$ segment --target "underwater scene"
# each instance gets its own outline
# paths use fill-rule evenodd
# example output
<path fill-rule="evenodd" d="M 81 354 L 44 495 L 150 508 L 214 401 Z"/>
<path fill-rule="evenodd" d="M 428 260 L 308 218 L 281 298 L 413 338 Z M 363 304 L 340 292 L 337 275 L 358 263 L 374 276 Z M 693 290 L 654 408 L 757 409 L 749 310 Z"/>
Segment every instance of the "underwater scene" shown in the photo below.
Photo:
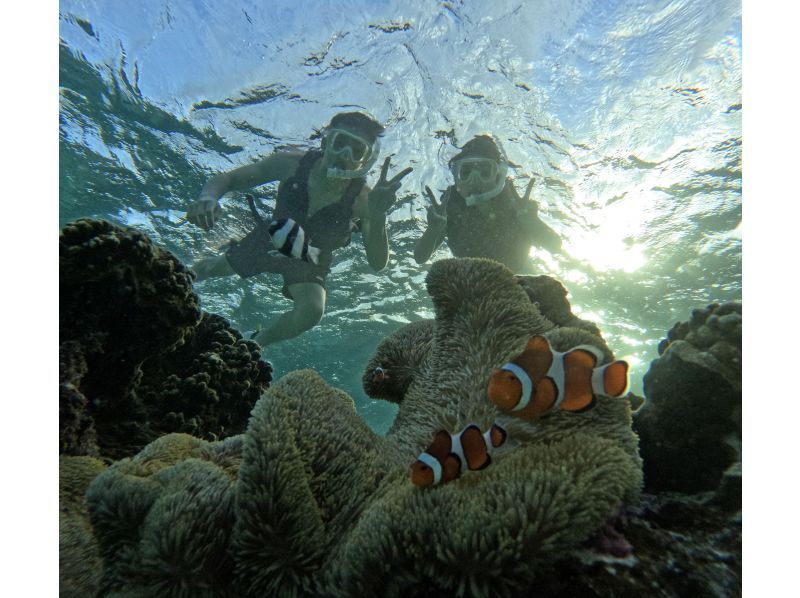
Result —
<path fill-rule="evenodd" d="M 663 0 L 315 1 L 61 0 L 59 6 L 59 583 L 61 596 L 741 596 L 742 190 L 742 9 L 740 1 Z"/>

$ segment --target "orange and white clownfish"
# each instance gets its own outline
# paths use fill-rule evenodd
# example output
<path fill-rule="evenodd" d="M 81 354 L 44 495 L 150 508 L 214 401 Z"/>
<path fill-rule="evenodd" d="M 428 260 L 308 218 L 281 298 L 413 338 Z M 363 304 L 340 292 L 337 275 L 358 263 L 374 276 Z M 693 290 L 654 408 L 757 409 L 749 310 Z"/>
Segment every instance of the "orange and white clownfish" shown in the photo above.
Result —
<path fill-rule="evenodd" d="M 525 420 L 534 420 L 557 408 L 575 412 L 587 410 L 595 405 L 596 395 L 622 397 L 628 391 L 628 363 L 620 360 L 598 367 L 603 358 L 602 351 L 590 345 L 580 345 L 564 353 L 553 350 L 546 338 L 537 335 L 530 338 L 523 353 L 492 372 L 487 391 L 489 399 L 501 410 Z"/>
<path fill-rule="evenodd" d="M 507 432 L 497 424 L 493 424 L 485 433 L 481 433 L 478 425 L 470 424 L 454 436 L 444 430 L 437 432 L 432 442 L 411 466 L 411 480 L 414 485 L 424 487 L 448 482 L 458 478 L 464 469 L 475 470 L 483 469 L 491 463 L 490 452 L 504 443 L 507 437 Z"/>

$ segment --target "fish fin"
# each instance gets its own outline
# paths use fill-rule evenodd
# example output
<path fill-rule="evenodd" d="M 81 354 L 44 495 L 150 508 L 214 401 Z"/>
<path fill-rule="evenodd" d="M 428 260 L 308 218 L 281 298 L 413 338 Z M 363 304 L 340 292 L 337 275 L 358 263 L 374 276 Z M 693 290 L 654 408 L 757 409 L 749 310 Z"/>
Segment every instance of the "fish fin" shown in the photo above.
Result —
<path fill-rule="evenodd" d="M 462 466 L 461 459 L 454 453 L 450 453 L 445 458 L 443 463 L 441 483 L 445 483 L 453 480 L 459 477 L 461 472 Z"/>
<path fill-rule="evenodd" d="M 628 362 L 619 360 L 605 366 L 603 378 L 603 384 L 605 393 L 611 397 L 618 397 L 622 396 L 627 392 L 629 384 L 628 375 Z"/>
<path fill-rule="evenodd" d="M 490 431 L 490 439 L 491 445 L 495 448 L 502 446 L 505 442 L 508 435 L 506 430 L 495 423 L 491 426 Z"/>
<path fill-rule="evenodd" d="M 555 405 L 558 397 L 558 389 L 555 380 L 548 376 L 543 378 L 538 385 L 532 401 L 534 408 L 533 412 L 536 418 L 540 417 L 551 411 Z"/>
<path fill-rule="evenodd" d="M 591 394 L 590 400 L 582 407 L 575 409 L 568 409 L 572 413 L 582 413 L 590 410 L 596 406 L 597 399 L 595 395 Z"/>
<path fill-rule="evenodd" d="M 595 400 L 595 395 L 590 391 L 579 393 L 573 393 L 564 400 L 560 406 L 560 409 L 571 412 L 579 413 L 587 410 L 594 406 Z"/>
<path fill-rule="evenodd" d="M 526 345 L 525 350 L 540 351 L 550 351 L 551 349 L 549 342 L 546 338 L 540 335 L 535 335 L 528 340 Z"/>
<path fill-rule="evenodd" d="M 602 360 L 602 353 L 598 358 L 598 353 L 592 350 L 594 348 L 588 345 L 583 345 L 574 348 L 567 352 L 565 356 L 573 355 L 577 358 L 576 363 L 589 368 L 592 369 L 598 365 Z"/>
<path fill-rule="evenodd" d="M 523 409 L 515 411 L 508 412 L 508 414 L 527 421 L 532 421 L 540 418 L 550 412 L 555 405 L 558 395 L 558 391 L 555 381 L 549 376 L 541 379 L 534 392 L 529 403 Z"/>
<path fill-rule="evenodd" d="M 589 353 L 594 357 L 596 361 L 592 367 L 595 367 L 599 364 L 604 360 L 604 355 L 602 350 L 597 347 L 593 345 L 587 344 L 581 344 L 570 350 L 573 351 L 580 350 Z"/>
<path fill-rule="evenodd" d="M 529 340 L 523 353 L 516 357 L 513 362 L 522 368 L 526 373 L 533 385 L 536 385 L 541 378 L 547 374 L 553 365 L 556 353 L 552 349 L 548 341 L 544 337 L 536 335 Z"/>
<path fill-rule="evenodd" d="M 596 357 L 592 352 L 581 349 L 572 349 L 563 356 L 564 374 L 564 396 L 559 408 L 563 410 L 575 412 L 583 410 L 593 402 L 593 374 Z"/>
<path fill-rule="evenodd" d="M 412 484 L 419 487 L 424 487 L 433 485 L 434 479 L 434 475 L 433 470 L 421 461 L 417 460 L 411 465 L 411 474 L 410 476 Z"/>
<path fill-rule="evenodd" d="M 471 424 L 464 429 L 461 434 L 461 445 L 468 469 L 475 470 L 483 468 L 488 458 L 488 453 L 485 440 L 477 425 Z"/>
<path fill-rule="evenodd" d="M 486 457 L 484 463 L 479 467 L 475 469 L 480 470 L 484 469 L 490 465 L 492 461 L 491 456 L 487 452 Z"/>
<path fill-rule="evenodd" d="M 519 402 L 522 396 L 523 387 L 521 382 L 516 375 L 506 370 L 496 369 L 492 372 L 487 390 L 487 395 L 491 402 L 495 404 L 499 409 L 506 411 L 513 409 Z"/>
<path fill-rule="evenodd" d="M 435 435 L 431 443 L 426 451 L 441 462 L 452 450 L 452 439 L 450 434 L 444 430 L 440 430 Z"/>

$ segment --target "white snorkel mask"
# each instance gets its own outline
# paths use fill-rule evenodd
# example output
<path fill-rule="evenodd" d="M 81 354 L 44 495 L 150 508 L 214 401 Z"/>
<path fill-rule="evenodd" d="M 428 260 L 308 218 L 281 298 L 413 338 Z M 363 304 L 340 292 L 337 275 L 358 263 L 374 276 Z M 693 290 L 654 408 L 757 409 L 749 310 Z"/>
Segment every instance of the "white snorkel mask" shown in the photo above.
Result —
<path fill-rule="evenodd" d="M 505 186 L 508 167 L 507 161 L 501 157 L 498 161 L 489 157 L 466 157 L 453 162 L 451 166 L 457 189 L 464 198 L 467 206 L 472 206 L 489 200 L 497 196 Z"/>
<path fill-rule="evenodd" d="M 342 129 L 332 128 L 327 133 L 325 139 L 325 159 L 328 166 L 327 173 L 328 178 L 351 179 L 359 178 L 366 175 L 377 160 L 380 149 L 380 144 L 378 138 L 371 142 L 356 133 Z M 344 165 L 353 165 L 352 169 L 340 167 Z"/>

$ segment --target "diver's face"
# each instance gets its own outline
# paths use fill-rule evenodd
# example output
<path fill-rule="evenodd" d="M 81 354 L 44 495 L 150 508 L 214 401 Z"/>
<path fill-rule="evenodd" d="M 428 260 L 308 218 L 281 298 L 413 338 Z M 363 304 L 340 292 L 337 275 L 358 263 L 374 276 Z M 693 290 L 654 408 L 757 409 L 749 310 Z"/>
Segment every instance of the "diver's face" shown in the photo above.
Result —
<path fill-rule="evenodd" d="M 468 157 L 454 162 L 451 169 L 453 174 L 457 190 L 462 196 L 467 197 L 471 195 L 483 193 L 494 187 L 497 181 L 498 169 L 498 165 L 497 161 L 491 158 L 479 157 Z"/>
<path fill-rule="evenodd" d="M 325 141 L 325 154 L 329 165 L 348 170 L 355 170 L 367 163 L 373 153 L 373 144 L 358 130 L 340 127 L 332 129 L 327 133 Z"/>

